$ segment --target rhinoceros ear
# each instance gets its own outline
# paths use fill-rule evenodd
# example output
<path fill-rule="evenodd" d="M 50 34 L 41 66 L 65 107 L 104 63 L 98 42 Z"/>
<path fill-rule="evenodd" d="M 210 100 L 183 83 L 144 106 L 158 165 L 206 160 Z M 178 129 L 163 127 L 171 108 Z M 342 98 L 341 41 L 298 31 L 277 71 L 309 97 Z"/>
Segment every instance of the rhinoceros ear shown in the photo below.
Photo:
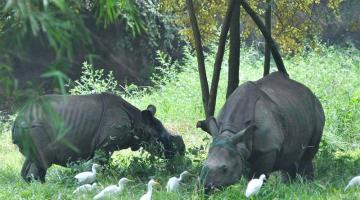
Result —
<path fill-rule="evenodd" d="M 218 131 L 218 126 L 215 118 L 214 117 L 210 117 L 206 120 L 202 120 L 197 122 L 196 127 L 196 128 L 200 128 L 204 131 L 208 133 L 212 136 L 213 136 L 217 135 L 219 130 Z"/>
<path fill-rule="evenodd" d="M 196 128 L 200 128 L 204 131 L 210 134 L 211 135 L 208 130 L 207 127 L 206 120 L 200 120 L 202 121 L 198 121 L 196 125 Z"/>
<path fill-rule="evenodd" d="M 231 142 L 234 144 L 236 144 L 240 142 L 244 137 L 251 133 L 253 133 L 253 132 L 256 128 L 255 124 L 252 124 L 250 125 L 246 128 L 242 130 L 237 133 L 231 138 Z"/>
<path fill-rule="evenodd" d="M 152 111 L 150 111 L 146 109 L 146 110 L 141 111 L 141 114 L 143 123 L 148 124 L 152 124 L 154 120 L 154 117 L 152 113 L 150 112 Z"/>
<path fill-rule="evenodd" d="M 208 131 L 213 137 L 217 135 L 219 131 L 218 125 L 215 118 L 213 116 L 209 117 L 206 121 L 207 125 L 207 129 Z"/>
<path fill-rule="evenodd" d="M 147 110 L 150 111 L 153 116 L 155 116 L 156 111 L 156 107 L 155 106 L 150 104 L 149 106 L 148 104 Z"/>

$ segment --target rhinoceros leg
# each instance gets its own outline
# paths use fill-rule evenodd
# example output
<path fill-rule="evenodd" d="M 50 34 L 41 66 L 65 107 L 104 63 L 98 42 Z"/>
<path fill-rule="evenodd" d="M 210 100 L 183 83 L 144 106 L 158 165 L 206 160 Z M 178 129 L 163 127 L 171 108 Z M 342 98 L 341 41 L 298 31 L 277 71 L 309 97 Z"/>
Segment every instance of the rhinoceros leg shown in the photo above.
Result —
<path fill-rule="evenodd" d="M 40 180 L 43 184 L 45 181 L 46 170 L 39 168 L 28 158 L 27 157 L 24 163 L 21 171 L 21 175 L 23 179 L 27 182 L 31 182 L 33 180 Z"/>
<path fill-rule="evenodd" d="M 294 179 L 295 181 L 297 170 L 297 163 L 296 165 L 295 163 L 291 165 L 287 168 L 281 171 L 281 179 L 283 183 L 288 183 L 293 181 Z"/>
<path fill-rule="evenodd" d="M 27 175 L 27 171 L 28 173 L 31 163 L 31 162 L 27 157 L 23 164 L 21 171 L 21 175 L 23 179 L 27 182 L 29 182 L 29 179 L 28 181 L 26 177 Z"/>
<path fill-rule="evenodd" d="M 33 126 L 29 131 L 30 140 L 32 141 L 33 147 L 32 152 L 31 159 L 36 165 L 38 167 L 42 169 L 46 169 L 49 168 L 55 159 L 56 151 L 55 153 L 52 149 L 51 140 L 48 133 L 43 126 Z"/>
<path fill-rule="evenodd" d="M 285 168 L 282 172 L 282 181 L 286 183 L 295 179 L 297 174 L 304 178 L 308 180 L 313 180 L 314 176 L 314 169 L 312 160 L 313 160 L 318 149 L 318 147 L 314 146 L 308 147 L 304 154 L 300 161 L 293 164 L 286 169 Z"/>
<path fill-rule="evenodd" d="M 298 173 L 304 178 L 308 180 L 313 180 L 314 178 L 314 169 L 313 164 L 311 160 L 307 160 L 309 161 L 303 161 L 300 163 Z"/>
<path fill-rule="evenodd" d="M 277 151 L 270 151 L 272 152 L 268 152 L 268 153 L 255 156 L 257 158 L 252 161 L 252 171 L 254 172 L 253 177 L 259 178 L 261 174 L 265 174 L 267 178 L 269 174 L 273 171 L 275 162 L 276 160 Z"/>
<path fill-rule="evenodd" d="M 314 145 L 316 146 L 308 147 L 303 156 L 299 164 L 299 166 L 298 171 L 299 175 L 308 180 L 313 180 L 314 176 L 314 168 L 312 160 L 314 159 L 315 155 L 317 152 L 319 147 L 317 146 L 319 145 Z"/>
<path fill-rule="evenodd" d="M 298 170 L 298 174 L 304 178 L 308 180 L 313 180 L 314 176 L 314 166 L 312 161 L 315 157 L 315 156 L 318 151 L 319 147 L 320 139 L 319 139 L 315 137 L 310 143 L 308 147 L 306 147 L 306 149 L 303 155 L 299 164 Z M 316 136 L 320 134 L 314 134 Z"/>

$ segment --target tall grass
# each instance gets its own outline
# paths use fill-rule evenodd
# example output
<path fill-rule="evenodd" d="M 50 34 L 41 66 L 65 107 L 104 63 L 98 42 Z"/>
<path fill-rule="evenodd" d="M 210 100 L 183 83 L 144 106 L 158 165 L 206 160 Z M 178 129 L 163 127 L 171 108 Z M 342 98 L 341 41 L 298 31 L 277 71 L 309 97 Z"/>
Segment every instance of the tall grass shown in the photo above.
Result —
<path fill-rule="evenodd" d="M 353 48 L 340 48 L 319 44 L 317 49 L 311 49 L 301 54 L 284 58 L 290 77 L 308 86 L 319 98 L 325 110 L 326 122 L 321 148 L 316 160 L 316 178 L 314 182 L 305 182 L 301 180 L 292 184 L 282 184 L 276 172 L 268 181 L 256 199 L 358 199 L 360 195 L 360 187 L 345 193 L 343 189 L 350 177 L 360 173 L 360 50 Z M 204 117 L 196 62 L 196 58 L 189 51 L 181 63 L 173 62 L 164 55 L 159 53 L 161 76 L 153 77 L 154 87 L 123 86 L 119 93 L 130 102 L 141 109 L 145 109 L 149 103 L 157 106 L 157 116 L 169 130 L 183 136 L 187 147 L 187 152 L 185 158 L 169 162 L 155 158 L 143 151 L 133 152 L 126 150 L 115 153 L 112 158 L 112 163 L 99 173 L 98 182 L 101 188 L 109 184 L 115 184 L 122 175 L 135 180 L 118 199 L 137 199 L 144 193 L 146 181 L 151 177 L 160 180 L 161 186 L 155 189 L 154 199 L 202 199 L 204 195 L 195 192 L 196 177 L 190 177 L 185 180 L 186 184 L 179 193 L 167 194 L 164 187 L 168 178 L 177 174 L 186 168 L 197 175 L 206 156 L 206 148 L 210 140 L 208 135 L 195 128 L 196 122 Z M 23 159 L 16 148 L 11 144 L 10 133 L 10 120 L 2 120 L 0 126 L 0 138 L 2 142 L 0 146 L 0 199 L 90 199 L 96 192 L 74 197 L 72 193 L 76 186 L 73 176 L 80 168 L 75 167 L 68 169 L 56 166 L 48 170 L 47 180 L 45 184 L 27 184 L 22 181 L 19 174 Z M 262 74 L 263 56 L 252 47 L 242 47 L 241 52 L 241 73 L 240 82 L 259 79 Z M 243 179 L 238 183 L 212 195 L 209 199 L 244 199 L 244 192 L 247 182 Z M 227 67 L 225 62 L 221 75 L 218 94 L 217 111 L 221 108 L 225 100 Z M 209 73 L 214 62 L 214 55 L 209 53 L 206 61 Z"/>

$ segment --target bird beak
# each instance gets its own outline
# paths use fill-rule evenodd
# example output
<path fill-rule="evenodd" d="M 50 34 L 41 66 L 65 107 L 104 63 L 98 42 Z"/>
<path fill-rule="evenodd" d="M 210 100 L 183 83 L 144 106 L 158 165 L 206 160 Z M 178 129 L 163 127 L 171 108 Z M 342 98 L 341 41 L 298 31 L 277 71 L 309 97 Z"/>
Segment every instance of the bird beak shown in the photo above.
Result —
<path fill-rule="evenodd" d="M 156 181 L 154 181 L 154 183 L 160 185 L 160 183 Z"/>

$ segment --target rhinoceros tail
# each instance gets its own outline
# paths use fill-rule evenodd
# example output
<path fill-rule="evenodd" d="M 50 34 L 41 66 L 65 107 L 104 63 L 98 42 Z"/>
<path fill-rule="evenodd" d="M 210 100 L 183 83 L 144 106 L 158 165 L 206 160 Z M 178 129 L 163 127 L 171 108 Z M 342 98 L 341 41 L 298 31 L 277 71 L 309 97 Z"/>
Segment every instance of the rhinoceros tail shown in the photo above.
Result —
<path fill-rule="evenodd" d="M 12 140 L 13 144 L 19 144 L 20 138 L 18 132 L 16 132 L 16 126 L 17 120 L 15 120 L 12 127 Z"/>

